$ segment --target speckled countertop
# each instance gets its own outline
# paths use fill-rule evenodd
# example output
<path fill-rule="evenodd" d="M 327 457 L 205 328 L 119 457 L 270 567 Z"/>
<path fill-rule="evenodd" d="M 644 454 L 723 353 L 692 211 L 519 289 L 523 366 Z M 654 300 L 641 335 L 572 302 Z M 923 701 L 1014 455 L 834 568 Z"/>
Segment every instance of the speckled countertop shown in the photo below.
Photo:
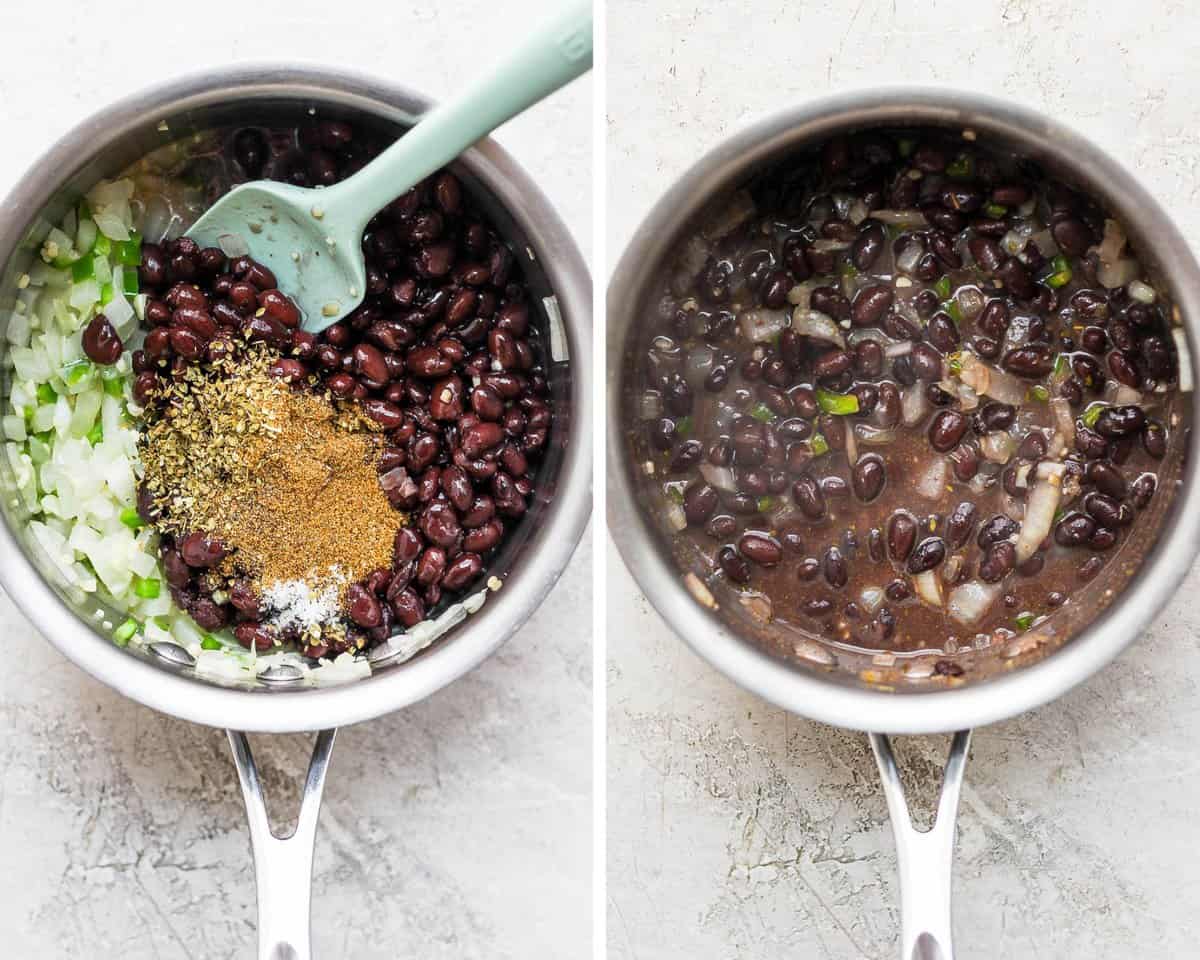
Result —
<path fill-rule="evenodd" d="M 381 960 L 404 956 L 449 960 L 590 956 L 591 574 L 589 535 L 554 592 L 520 633 L 485 665 L 420 705 L 340 733 L 326 788 L 315 857 L 314 946 L 316 957 Z M 65 662 L 0 595 L 0 634 L 6 649 L 6 669 L 0 675 L 0 955 L 27 960 L 74 957 L 138 960 L 207 960 L 254 957 L 256 915 L 251 861 L 240 795 L 224 734 L 164 717 L 120 697 Z M 0 153 L 1 195 L 49 143 L 89 112 L 152 81 L 237 60 L 301 60 L 348 65 L 442 96 L 486 60 L 485 38 L 501 38 L 542 6 L 538 2 L 498 5 L 472 0 L 433 6 L 345 0 L 330 6 L 274 1 L 173 11 L 127 0 L 112 0 L 100 6 L 67 0 L 42 16 L 32 7 L 6 17 L 0 71 L 4 148 Z M 513 122 L 498 136 L 547 192 L 587 254 L 591 239 L 590 164 L 590 77 Z M 293 810 L 311 742 L 299 737 L 252 738 L 271 801 Z"/>
<path fill-rule="evenodd" d="M 899 917 L 894 853 L 878 778 L 865 738 L 791 716 L 738 689 L 691 653 L 657 616 L 611 550 L 608 567 L 609 827 L 608 903 L 610 956 L 622 960 L 740 960 L 892 958 Z M 1173 213 L 1186 236 L 1200 229 L 1200 140 L 1195 131 L 1200 21 L 1190 5 L 1152 0 L 1136 4 L 932 3 L 730 1 L 717 14 L 692 2 L 611 0 L 608 87 L 609 262 L 613 263 L 640 218 L 677 174 L 731 129 L 781 104 L 849 87 L 901 82 L 955 85 L 1012 98 L 1060 117 L 1117 155 Z M 957 954 L 964 960 L 1004 957 L 1109 960 L 1139 955 L 1181 957 L 1195 954 L 1200 877 L 1192 852 L 1200 841 L 1194 809 L 1200 778 L 1192 744 L 1200 730 L 1197 688 L 1200 570 L 1193 570 L 1179 594 L 1136 645 L 1105 671 L 1051 706 L 975 733 L 960 817 L 954 912 Z M 926 801 L 934 791 L 949 738 L 917 738 L 898 743 Z"/>

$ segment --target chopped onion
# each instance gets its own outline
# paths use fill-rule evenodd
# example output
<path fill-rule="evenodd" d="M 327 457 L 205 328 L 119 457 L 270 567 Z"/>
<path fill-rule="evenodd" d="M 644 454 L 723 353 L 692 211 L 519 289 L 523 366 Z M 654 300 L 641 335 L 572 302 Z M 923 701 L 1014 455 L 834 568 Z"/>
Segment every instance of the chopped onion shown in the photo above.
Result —
<path fill-rule="evenodd" d="M 1063 397 L 1054 397 L 1049 402 L 1050 410 L 1054 419 L 1056 430 L 1062 438 L 1064 446 L 1068 448 L 1073 447 L 1075 440 L 1075 419 L 1067 399 Z"/>
<path fill-rule="evenodd" d="M 218 245 L 222 251 L 227 257 L 235 258 L 249 255 L 249 248 L 244 238 L 236 234 L 223 234 L 217 238 Z"/>
<path fill-rule="evenodd" d="M 1151 304 L 1155 302 L 1156 298 L 1156 292 L 1154 288 L 1142 281 L 1138 280 L 1133 280 L 1127 286 L 1127 292 L 1132 299 L 1144 304 Z"/>
<path fill-rule="evenodd" d="M 738 316 L 738 323 L 742 335 L 753 342 L 765 342 L 770 340 L 785 328 L 788 322 L 786 312 L 781 310 L 777 311 L 761 308 L 741 311 Z"/>
<path fill-rule="evenodd" d="M 713 418 L 715 424 L 719 429 L 724 430 L 730 426 L 738 414 L 737 409 L 731 405 L 723 402 L 719 402 Z"/>
<path fill-rule="evenodd" d="M 870 217 L 886 224 L 902 228 L 914 229 L 927 227 L 928 223 L 923 213 L 918 209 L 878 209 L 871 212 Z"/>
<path fill-rule="evenodd" d="M 866 446 L 878 446 L 887 445 L 895 441 L 896 433 L 894 428 L 884 428 L 861 422 L 854 425 L 854 432 L 859 442 Z"/>
<path fill-rule="evenodd" d="M 1140 269 L 1137 261 L 1131 258 L 1122 258 L 1110 264 L 1102 262 L 1097 270 L 1097 279 L 1105 288 L 1115 289 L 1126 285 L 1136 277 Z"/>
<path fill-rule="evenodd" d="M 916 383 L 902 388 L 901 395 L 902 421 L 905 426 L 912 427 L 919 423 L 928 411 L 928 402 L 923 383 Z"/>
<path fill-rule="evenodd" d="M 741 594 L 738 599 L 741 604 L 753 618 L 761 623 L 769 623 L 773 617 L 773 606 L 770 597 L 764 594 L 755 592 Z"/>
<path fill-rule="evenodd" d="M 1178 379 L 1180 392 L 1191 392 L 1193 388 L 1193 371 L 1187 339 L 1183 329 L 1177 327 L 1172 329 L 1172 336 L 1175 343 L 1178 362 Z"/>
<path fill-rule="evenodd" d="M 1000 241 L 1001 248 L 1012 257 L 1022 252 L 1033 233 L 1033 225 L 1029 222 L 1023 222 L 1008 231 Z"/>
<path fill-rule="evenodd" d="M 874 614 L 884 600 L 884 592 L 881 588 L 874 586 L 868 586 L 861 591 L 859 599 L 864 610 L 869 614 Z"/>
<path fill-rule="evenodd" d="M 645 420 L 655 420 L 661 417 L 663 413 L 663 402 L 660 392 L 648 389 L 642 396 L 639 405 L 639 418 Z"/>
<path fill-rule="evenodd" d="M 1103 236 L 1100 244 L 1094 247 L 1102 264 L 1107 263 L 1115 263 L 1120 257 L 1126 244 L 1126 239 L 1123 229 L 1118 221 L 1107 217 L 1104 222 Z"/>
<path fill-rule="evenodd" d="M 930 500 L 937 500 L 944 494 L 949 478 L 949 464 L 944 458 L 938 457 L 932 460 L 917 479 L 914 485 L 915 491 L 921 496 Z"/>
<path fill-rule="evenodd" d="M 1037 480 L 1029 495 L 1016 545 L 1016 560 L 1019 565 L 1034 555 L 1042 542 L 1050 533 L 1061 497 L 1062 474 L 1066 470 L 1060 462 L 1044 461 L 1038 467 Z"/>
<path fill-rule="evenodd" d="M 896 258 L 896 267 L 898 271 L 909 275 L 915 270 L 925 251 L 922 244 L 911 240 L 904 246 L 903 250 Z"/>
<path fill-rule="evenodd" d="M 884 350 L 885 356 L 890 359 L 894 359 L 898 357 L 910 354 L 913 348 L 913 342 L 909 340 L 905 340 L 888 344 Z"/>
<path fill-rule="evenodd" d="M 386 493 L 398 492 L 403 500 L 417 495 L 417 486 L 408 473 L 406 467 L 400 466 L 379 475 L 380 488 Z"/>
<path fill-rule="evenodd" d="M 953 589 L 948 596 L 947 611 L 951 618 L 967 626 L 976 622 L 985 614 L 1002 592 L 1003 588 L 1001 584 L 987 584 L 977 580 L 972 580 Z"/>
<path fill-rule="evenodd" d="M 799 309 L 807 311 L 810 307 L 812 291 L 818 287 L 823 285 L 822 281 L 814 280 L 809 280 L 793 286 L 788 292 L 787 297 L 790 304 Z"/>
<path fill-rule="evenodd" d="M 811 248 L 815 253 L 834 252 L 839 252 L 847 249 L 851 246 L 851 242 L 838 240 L 830 238 L 820 238 L 812 243 Z"/>
<path fill-rule="evenodd" d="M 832 318 L 825 314 L 814 310 L 797 307 L 793 312 L 791 325 L 793 330 L 800 335 L 836 344 L 844 349 L 846 345 L 845 335 Z"/>
<path fill-rule="evenodd" d="M 942 583 L 935 570 L 928 570 L 914 577 L 914 585 L 918 596 L 923 600 L 933 606 L 942 606 Z"/>
<path fill-rule="evenodd" d="M 847 211 L 846 217 L 849 221 L 857 226 L 863 222 L 870 213 L 865 203 L 859 198 L 854 198 Z"/>
<path fill-rule="evenodd" d="M 742 189 L 735 192 L 717 206 L 707 220 L 703 228 L 704 235 L 711 239 L 718 239 L 730 233 L 755 215 L 756 209 L 753 199 L 748 190 Z"/>
<path fill-rule="evenodd" d="M 858 460 L 857 435 L 853 429 L 845 431 L 845 447 L 844 451 L 847 462 L 853 466 Z"/>
<path fill-rule="evenodd" d="M 1057 243 L 1054 239 L 1049 229 L 1044 229 L 1032 235 L 1031 240 L 1037 247 L 1040 252 L 1046 259 L 1050 259 L 1060 254 L 1061 251 Z"/>
<path fill-rule="evenodd" d="M 714 487 L 727 492 L 736 492 L 737 486 L 732 469 L 728 467 L 720 467 L 706 461 L 699 465 L 699 471 L 706 481 Z"/>
<path fill-rule="evenodd" d="M 715 360 L 715 349 L 703 344 L 693 347 L 688 351 L 685 361 L 685 378 L 694 390 L 702 387 L 713 367 Z"/>
<path fill-rule="evenodd" d="M 1004 431 L 990 431 L 979 442 L 981 452 L 986 459 L 995 463 L 1006 464 L 1016 452 L 1016 442 L 1010 434 Z"/>
<path fill-rule="evenodd" d="M 668 500 L 666 504 L 665 513 L 666 519 L 668 524 L 671 529 L 677 532 L 684 530 L 687 525 L 687 519 L 682 505 L 673 501 Z"/>
<path fill-rule="evenodd" d="M 961 286 L 956 293 L 956 299 L 963 317 L 968 320 L 974 320 L 983 310 L 986 304 L 984 296 L 977 286 Z"/>
<path fill-rule="evenodd" d="M 953 583 L 958 577 L 962 570 L 964 561 L 961 554 L 954 554 L 947 558 L 941 568 L 941 577 L 944 583 L 949 584 Z"/>
<path fill-rule="evenodd" d="M 964 350 L 961 354 L 961 370 L 958 377 L 977 393 L 1016 406 L 1021 406 L 1025 399 L 1025 385 L 1015 377 L 998 368 L 985 363 L 972 353 Z"/>

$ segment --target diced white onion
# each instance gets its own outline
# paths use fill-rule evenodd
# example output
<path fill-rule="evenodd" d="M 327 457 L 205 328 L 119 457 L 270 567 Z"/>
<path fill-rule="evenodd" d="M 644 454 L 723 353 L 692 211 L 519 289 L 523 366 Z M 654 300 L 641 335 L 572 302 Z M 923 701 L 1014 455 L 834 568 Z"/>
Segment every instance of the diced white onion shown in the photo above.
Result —
<path fill-rule="evenodd" d="M 1193 388 L 1193 370 L 1188 343 L 1183 329 L 1177 327 L 1172 329 L 1172 336 L 1175 343 L 1178 362 L 1178 380 L 1180 392 L 1191 392 Z"/>
<path fill-rule="evenodd" d="M 217 238 L 218 246 L 227 257 L 234 258 L 245 256 L 249 254 L 249 248 L 247 243 L 241 235 L 235 234 L 223 234 Z"/>
<path fill-rule="evenodd" d="M 646 420 L 655 420 L 661 417 L 663 413 L 663 402 L 660 392 L 653 390 L 646 390 L 640 399 L 638 412 L 641 419 Z"/>
<path fill-rule="evenodd" d="M 1004 431 L 990 431 L 979 441 L 980 451 L 987 460 L 1000 464 L 1005 464 L 1012 458 L 1016 449 L 1016 442 L 1010 434 Z"/>
<path fill-rule="evenodd" d="M 868 586 L 861 591 L 859 599 L 864 610 L 869 614 L 874 614 L 881 605 L 884 599 L 884 591 L 880 588 L 876 586 Z"/>
<path fill-rule="evenodd" d="M 715 350 L 707 345 L 701 344 L 692 347 L 688 350 L 685 360 L 684 375 L 690 386 L 695 390 L 702 387 L 713 367 L 715 360 Z"/>
<path fill-rule="evenodd" d="M 1003 589 L 1001 584 L 987 584 L 977 580 L 971 580 L 953 589 L 948 596 L 947 611 L 951 618 L 964 625 L 969 625 L 978 621 L 992 605 L 999 596 Z"/>
<path fill-rule="evenodd" d="M 757 308 L 743 311 L 738 315 L 738 322 L 741 335 L 754 342 L 766 342 L 772 339 L 788 325 L 787 313 L 782 310 L 769 310 L 765 308 Z"/>
<path fill-rule="evenodd" d="M 904 247 L 902 251 L 896 258 L 896 267 L 898 271 L 909 275 L 915 270 L 925 251 L 922 245 L 917 242 L 910 241 Z"/>
<path fill-rule="evenodd" d="M 923 213 L 918 209 L 878 209 L 871 212 L 871 218 L 886 224 L 895 226 L 905 229 L 915 229 L 927 227 L 928 222 Z"/>
<path fill-rule="evenodd" d="M 868 423 L 859 422 L 854 425 L 854 433 L 859 441 L 866 446 L 881 446 L 890 444 L 895 440 L 896 434 L 894 428 L 881 428 Z"/>
<path fill-rule="evenodd" d="M 1061 473 L 1056 476 L 1050 471 L 1044 477 L 1041 469 L 1047 462 L 1039 465 L 1038 479 L 1028 496 L 1021 527 L 1016 544 L 1016 560 L 1019 565 L 1034 555 L 1042 542 L 1049 535 L 1061 497 Z"/>
<path fill-rule="evenodd" d="M 668 526 L 676 532 L 681 531 L 686 528 L 687 524 L 686 514 L 681 504 L 672 501 L 668 501 L 665 510 L 665 514 Z"/>
<path fill-rule="evenodd" d="M 797 307 L 793 312 L 791 325 L 793 330 L 800 335 L 832 343 L 844 349 L 846 344 L 845 335 L 832 318 L 825 314 L 818 311 Z"/>
<path fill-rule="evenodd" d="M 936 457 L 928 464 L 917 478 L 914 487 L 915 491 L 925 499 L 936 500 L 944 495 L 949 479 L 949 464 L 943 457 Z"/>
<path fill-rule="evenodd" d="M 1155 302 L 1156 298 L 1156 292 L 1154 288 L 1140 280 L 1133 280 L 1127 286 L 1127 292 L 1132 299 L 1144 304 L 1151 304 Z"/>
<path fill-rule="evenodd" d="M 1054 397 L 1049 402 L 1050 410 L 1054 420 L 1056 430 L 1061 437 L 1064 445 L 1068 448 L 1073 447 L 1075 440 L 1075 419 L 1067 399 L 1063 397 Z"/>
<path fill-rule="evenodd" d="M 718 466 L 704 460 L 699 467 L 699 471 L 706 481 L 714 487 L 727 492 L 736 492 L 737 487 L 732 468 Z"/>
<path fill-rule="evenodd" d="M 901 341 L 890 343 L 884 349 L 885 356 L 890 359 L 894 359 L 898 357 L 910 354 L 913 348 L 913 342 L 908 340 Z"/>
<path fill-rule="evenodd" d="M 928 570 L 914 577 L 914 585 L 918 596 L 928 604 L 940 607 L 942 603 L 942 583 L 936 570 Z"/>
<path fill-rule="evenodd" d="M 901 392 L 902 421 L 905 426 L 912 427 L 919 423 L 928 411 L 929 407 L 924 384 L 916 383 L 904 387 Z"/>

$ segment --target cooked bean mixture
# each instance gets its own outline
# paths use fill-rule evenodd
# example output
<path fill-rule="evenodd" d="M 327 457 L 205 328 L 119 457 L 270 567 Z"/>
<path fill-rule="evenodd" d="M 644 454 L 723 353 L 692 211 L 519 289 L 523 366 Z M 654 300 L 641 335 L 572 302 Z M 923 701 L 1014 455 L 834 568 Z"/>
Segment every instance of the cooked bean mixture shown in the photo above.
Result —
<path fill-rule="evenodd" d="M 1159 465 L 1174 429 L 1166 408 L 1179 379 L 1170 308 L 1128 247 L 1121 226 L 1090 200 L 1013 156 L 984 148 L 971 133 L 900 130 L 833 139 L 817 151 L 763 173 L 709 210 L 676 253 L 641 369 L 639 448 L 645 481 L 658 490 L 671 535 L 698 547 L 713 579 L 730 582 L 760 619 L 784 620 L 827 640 L 872 650 L 911 651 L 1011 637 L 1040 622 L 1110 564 L 1156 492 Z"/>
<path fill-rule="evenodd" d="M 264 650 L 289 641 L 314 658 L 382 643 L 398 625 L 413 627 L 445 598 L 460 594 L 477 580 L 506 533 L 524 514 L 551 423 L 546 377 L 530 315 L 530 296 L 509 249 L 452 173 L 442 171 L 422 182 L 379 213 L 363 237 L 369 293 L 357 311 L 315 336 L 301 329 L 300 311 L 264 265 L 180 238 L 142 246 L 139 289 L 147 294 L 144 343 L 133 353 L 134 399 L 147 409 L 142 448 L 148 467 L 138 498 L 138 512 L 161 533 L 161 557 L 173 598 L 205 631 L 231 627 L 241 645 Z M 266 177 L 306 186 L 330 185 L 358 169 L 384 146 L 341 122 L 315 122 L 300 129 L 243 129 L 220 132 L 215 153 L 192 161 L 191 177 L 223 184 Z M 90 323 L 83 340 L 86 355 L 98 364 L 114 363 L 125 347 L 102 313 Z M 313 618 L 332 584 L 336 589 L 333 618 Z M 325 566 L 296 563 L 324 555 Z"/>

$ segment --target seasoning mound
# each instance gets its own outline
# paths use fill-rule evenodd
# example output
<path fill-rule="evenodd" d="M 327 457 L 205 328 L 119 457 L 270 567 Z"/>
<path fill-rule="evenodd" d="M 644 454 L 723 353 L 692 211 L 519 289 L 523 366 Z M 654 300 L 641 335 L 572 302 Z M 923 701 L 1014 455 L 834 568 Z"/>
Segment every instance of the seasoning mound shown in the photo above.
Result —
<path fill-rule="evenodd" d="M 269 372 L 277 357 L 258 343 L 203 368 L 189 367 L 157 398 L 162 414 L 144 433 L 140 446 L 146 485 L 160 513 L 159 528 L 178 536 L 198 529 L 220 540 L 227 554 L 216 571 L 227 576 L 249 576 L 261 590 L 301 582 L 319 594 L 391 565 L 395 531 L 404 518 L 390 504 L 379 483 L 375 464 L 380 444 L 378 429 L 352 406 L 338 407 L 328 396 L 289 386 Z"/>

